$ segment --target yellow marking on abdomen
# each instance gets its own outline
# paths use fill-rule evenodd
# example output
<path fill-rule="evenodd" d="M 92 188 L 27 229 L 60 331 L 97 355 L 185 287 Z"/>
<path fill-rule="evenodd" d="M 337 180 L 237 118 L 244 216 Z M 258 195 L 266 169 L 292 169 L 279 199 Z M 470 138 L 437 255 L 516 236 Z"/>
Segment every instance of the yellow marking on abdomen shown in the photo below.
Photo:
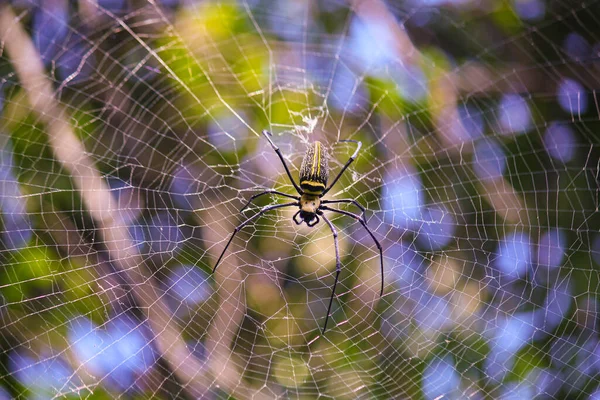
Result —
<path fill-rule="evenodd" d="M 318 152 L 318 156 L 317 161 L 318 159 L 317 170 L 317 176 L 321 177 L 320 176 L 321 156 L 321 144 L 320 142 L 316 142 L 316 147 Z"/>
<path fill-rule="evenodd" d="M 314 144 L 313 153 L 314 151 L 313 158 L 313 162 L 311 168 L 311 175 L 314 176 L 315 174 L 315 166 L 317 162 L 318 157 L 317 159 L 318 148 L 319 142 L 315 142 Z"/>
<path fill-rule="evenodd" d="M 301 182 L 301 185 L 303 185 L 307 184 L 313 186 L 318 186 L 325 187 L 325 185 L 323 183 L 310 180 L 305 180 Z"/>

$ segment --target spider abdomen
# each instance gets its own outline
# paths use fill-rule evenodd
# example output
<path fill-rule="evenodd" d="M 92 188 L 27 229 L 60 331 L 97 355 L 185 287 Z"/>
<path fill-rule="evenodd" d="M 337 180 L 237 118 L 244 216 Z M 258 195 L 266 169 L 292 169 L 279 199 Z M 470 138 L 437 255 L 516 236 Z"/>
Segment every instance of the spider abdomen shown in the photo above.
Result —
<path fill-rule="evenodd" d="M 322 144 L 317 140 L 308 147 L 302 162 L 299 175 L 301 188 L 308 194 L 318 195 L 324 192 L 327 184 L 328 176 L 328 155 L 326 150 Z"/>

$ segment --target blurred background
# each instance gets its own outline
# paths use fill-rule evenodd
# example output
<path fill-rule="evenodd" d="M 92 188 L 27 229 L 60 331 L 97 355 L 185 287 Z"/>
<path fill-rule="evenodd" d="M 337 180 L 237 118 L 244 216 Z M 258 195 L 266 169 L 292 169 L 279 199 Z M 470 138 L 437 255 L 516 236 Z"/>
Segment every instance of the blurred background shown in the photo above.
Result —
<path fill-rule="evenodd" d="M 369 399 L 600 399 L 600 356 L 598 314 L 600 287 L 600 110 L 596 91 L 600 86 L 600 2 L 559 0 L 245 1 L 156 0 L 12 0 L 0 4 L 0 398 L 46 398 Z M 318 139 L 328 150 L 332 178 L 356 149 L 347 139 L 362 141 L 362 151 L 326 198 L 356 200 L 366 207 L 366 221 L 383 247 L 385 292 L 380 298 L 381 276 L 377 246 L 361 225 L 349 217 L 329 214 L 339 233 L 342 270 L 326 334 L 321 332 L 335 275 L 334 238 L 324 222 L 311 229 L 291 222 L 295 209 L 274 210 L 248 224 L 234 239 L 216 273 L 211 272 L 233 229 L 261 208 L 290 200 L 264 195 L 242 214 L 238 211 L 253 194 L 270 189 L 296 194 L 276 154 L 260 132 L 270 130 L 296 178 L 307 145 Z M 339 209 L 356 212 L 352 205 L 341 204 Z"/>

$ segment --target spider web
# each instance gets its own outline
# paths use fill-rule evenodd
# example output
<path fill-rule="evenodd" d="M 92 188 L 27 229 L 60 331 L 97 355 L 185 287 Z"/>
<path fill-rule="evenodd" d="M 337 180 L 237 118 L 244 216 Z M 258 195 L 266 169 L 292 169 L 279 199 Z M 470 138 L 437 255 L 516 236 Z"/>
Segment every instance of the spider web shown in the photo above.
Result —
<path fill-rule="evenodd" d="M 17 0 L 0 4 L 0 207 L 2 216 L 0 290 L 0 398 L 318 398 L 578 398 L 599 399 L 600 350 L 597 317 L 600 258 L 598 99 L 600 38 L 597 1 L 513 0 L 509 1 L 431 0 L 334 2 L 126 0 Z M 326 198 L 356 200 L 366 208 L 366 222 L 383 247 L 385 292 L 380 298 L 379 253 L 370 235 L 354 219 L 327 212 L 338 231 L 342 268 L 327 332 L 321 332 L 335 275 L 334 238 L 324 222 L 313 228 L 291 222 L 296 207 L 271 211 L 239 231 L 214 275 L 211 271 L 234 228 L 263 207 L 289 201 L 279 196 L 263 196 L 244 214 L 238 211 L 252 195 L 271 189 L 296 194 L 276 154 L 261 133 L 270 130 L 296 179 L 306 147 L 317 139 L 329 150 L 330 182 L 354 151 L 353 139 L 364 144 L 357 158 Z M 358 213 L 353 205 L 340 204 L 339 209 Z"/>

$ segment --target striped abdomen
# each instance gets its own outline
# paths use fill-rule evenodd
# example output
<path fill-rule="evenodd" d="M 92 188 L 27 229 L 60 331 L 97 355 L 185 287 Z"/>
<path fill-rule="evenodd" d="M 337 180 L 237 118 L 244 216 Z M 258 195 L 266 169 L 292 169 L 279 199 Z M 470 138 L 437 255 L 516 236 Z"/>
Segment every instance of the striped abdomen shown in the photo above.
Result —
<path fill-rule="evenodd" d="M 316 141 L 309 146 L 303 159 L 300 171 L 300 187 L 307 193 L 317 195 L 321 194 L 326 188 L 328 177 L 328 155 L 326 150 L 319 141 Z"/>

